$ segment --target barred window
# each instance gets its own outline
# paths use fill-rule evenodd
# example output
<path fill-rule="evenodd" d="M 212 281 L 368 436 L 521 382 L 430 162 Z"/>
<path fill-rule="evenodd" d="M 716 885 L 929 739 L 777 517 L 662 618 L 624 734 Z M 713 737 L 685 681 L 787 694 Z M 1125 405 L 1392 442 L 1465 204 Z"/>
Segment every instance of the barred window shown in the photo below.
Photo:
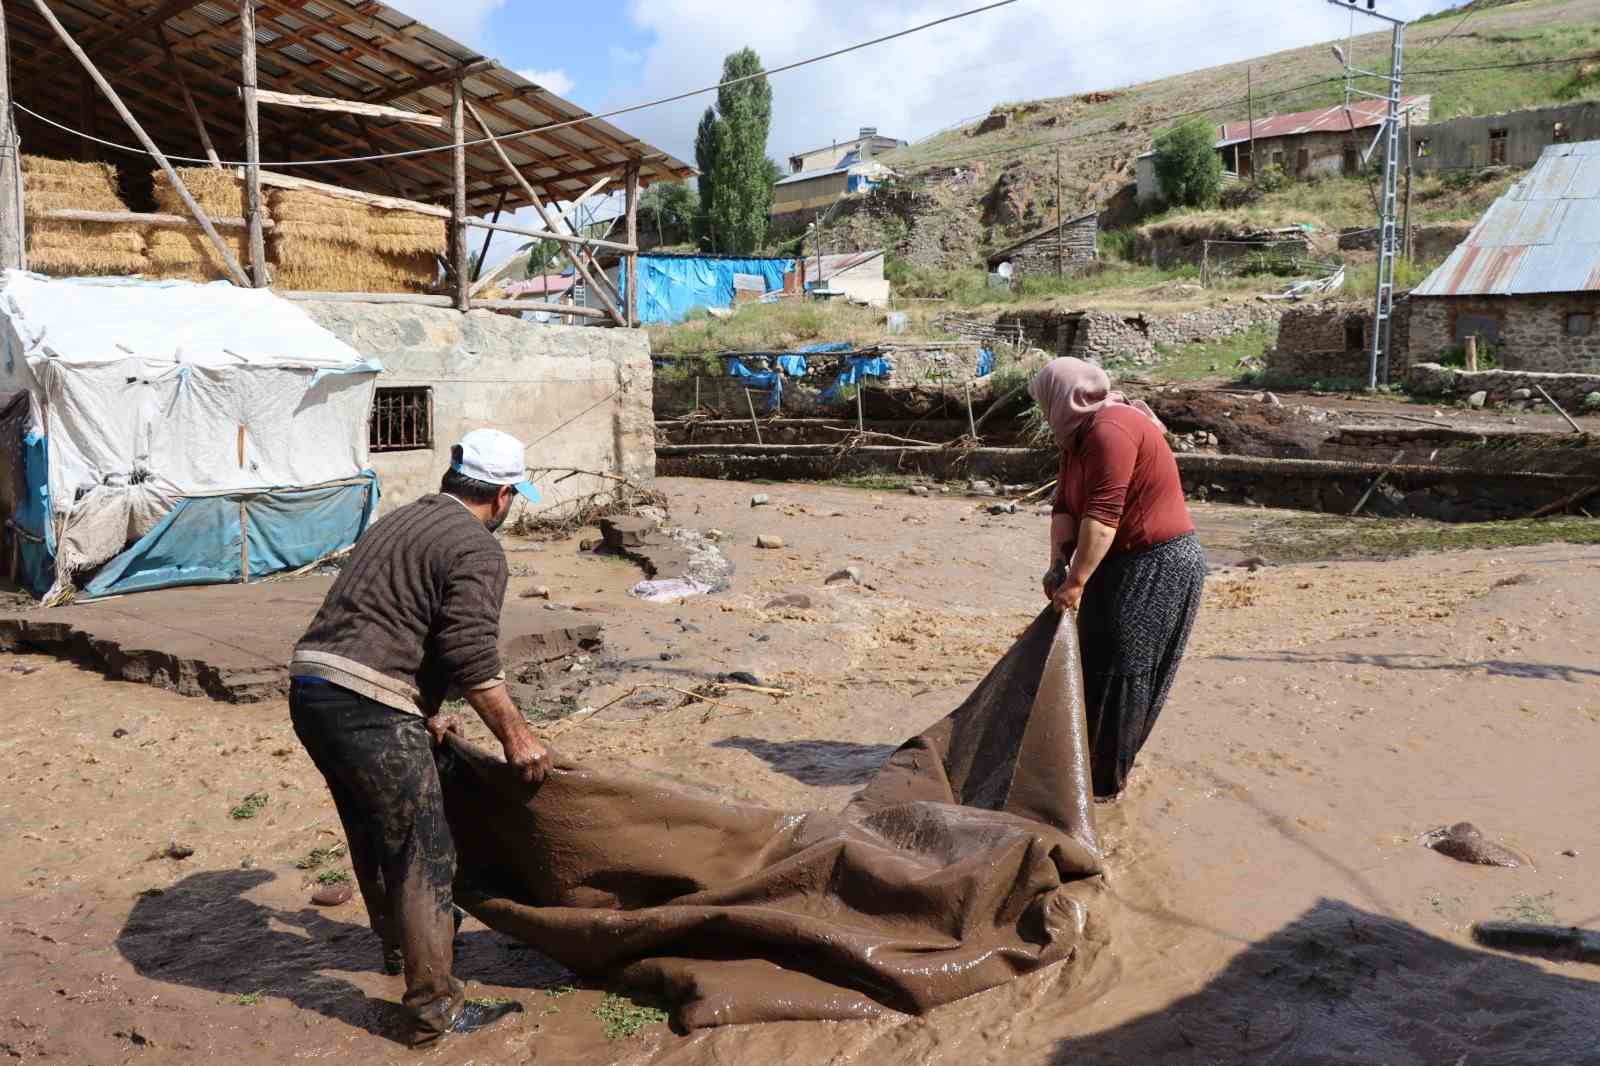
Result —
<path fill-rule="evenodd" d="M 433 446 L 433 417 L 431 388 L 424 386 L 408 387 L 378 387 L 369 421 L 369 447 L 371 451 L 387 451 L 427 449 Z"/>
<path fill-rule="evenodd" d="M 1568 313 L 1565 319 L 1565 332 L 1567 336 L 1576 337 L 1586 337 L 1593 331 L 1594 315 L 1587 313 Z"/>

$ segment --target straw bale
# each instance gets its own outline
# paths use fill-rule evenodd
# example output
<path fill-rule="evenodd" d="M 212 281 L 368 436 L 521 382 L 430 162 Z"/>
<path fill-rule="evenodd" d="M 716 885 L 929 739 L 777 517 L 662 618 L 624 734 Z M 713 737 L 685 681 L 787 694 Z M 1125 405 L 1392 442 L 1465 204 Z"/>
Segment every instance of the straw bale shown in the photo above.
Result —
<path fill-rule="evenodd" d="M 305 190 L 271 190 L 268 210 L 278 226 L 276 236 L 282 239 L 307 240 L 343 244 L 393 255 L 443 254 L 446 242 L 445 219 L 403 210 L 390 210 Z"/>
<path fill-rule="evenodd" d="M 30 269 L 57 276 L 118 275 L 145 273 L 148 268 L 144 238 L 140 227 L 123 224 L 81 223 L 35 220 L 27 228 L 26 252 Z"/>
<path fill-rule="evenodd" d="M 285 289 L 368 292 L 424 292 L 433 284 L 437 271 L 435 256 L 430 253 L 395 254 L 360 248 L 341 242 L 313 240 L 304 237 L 280 238 L 275 234 L 270 246 L 274 267 L 274 284 Z"/>
<path fill-rule="evenodd" d="M 230 171 L 207 167 L 177 168 L 177 172 L 184 185 L 205 213 L 212 217 L 243 217 L 245 213 L 245 198 L 244 183 Z M 154 197 L 161 212 L 188 215 L 188 210 L 164 171 L 153 171 Z"/>
<path fill-rule="evenodd" d="M 227 268 L 204 233 L 196 228 L 163 226 L 151 226 L 147 237 L 146 250 L 152 272 L 164 277 L 200 281 L 231 279 Z M 241 263 L 248 260 L 248 239 L 247 235 L 225 232 L 221 234 L 224 243 Z"/>
<path fill-rule="evenodd" d="M 49 210 L 63 208 L 110 211 L 127 210 L 119 195 L 115 168 L 105 163 L 59 160 L 33 155 L 23 155 L 24 209 L 27 216 L 38 216 Z"/>

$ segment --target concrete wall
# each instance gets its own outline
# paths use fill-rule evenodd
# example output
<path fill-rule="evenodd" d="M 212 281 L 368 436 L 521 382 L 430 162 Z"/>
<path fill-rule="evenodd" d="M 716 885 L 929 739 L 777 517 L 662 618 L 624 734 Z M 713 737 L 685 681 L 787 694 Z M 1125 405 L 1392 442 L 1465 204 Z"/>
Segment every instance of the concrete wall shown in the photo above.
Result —
<path fill-rule="evenodd" d="M 531 467 L 570 467 L 649 481 L 655 474 L 649 343 L 643 331 L 541 325 L 486 311 L 459 312 L 415 305 L 308 302 L 300 305 L 313 319 L 364 354 L 378 358 L 386 366 L 377 386 L 430 386 L 432 391 L 434 419 L 432 448 L 372 453 L 371 464 L 380 476 L 385 511 L 435 490 L 449 462 L 451 446 L 469 429 L 488 426 L 509 432 L 528 444 Z M 534 511 L 550 510 L 573 498 L 609 488 L 606 480 L 582 475 L 557 484 L 549 477 L 536 477 L 544 498 Z"/>
<path fill-rule="evenodd" d="M 1504 164 L 1519 167 L 1532 167 L 1545 148 L 1555 143 L 1556 123 L 1563 123 L 1566 141 L 1572 143 L 1600 139 L 1600 102 L 1591 101 L 1484 116 L 1470 116 L 1414 127 L 1411 132 L 1415 170 L 1421 172 L 1490 166 L 1490 134 L 1492 130 L 1506 130 Z"/>
<path fill-rule="evenodd" d="M 884 278 L 884 255 L 878 255 L 868 261 L 831 275 L 826 282 L 827 287 L 844 292 L 851 299 L 863 302 L 873 307 L 887 308 L 890 297 L 890 283 Z"/>
<path fill-rule="evenodd" d="M 1476 334 L 1487 339 L 1499 369 L 1567 373 L 1600 373 L 1600 291 L 1565 294 L 1471 297 L 1412 297 L 1412 350 L 1415 362 L 1437 361 L 1462 345 L 1466 336 Z M 1588 335 L 1573 336 L 1568 333 L 1568 315 L 1590 315 Z"/>

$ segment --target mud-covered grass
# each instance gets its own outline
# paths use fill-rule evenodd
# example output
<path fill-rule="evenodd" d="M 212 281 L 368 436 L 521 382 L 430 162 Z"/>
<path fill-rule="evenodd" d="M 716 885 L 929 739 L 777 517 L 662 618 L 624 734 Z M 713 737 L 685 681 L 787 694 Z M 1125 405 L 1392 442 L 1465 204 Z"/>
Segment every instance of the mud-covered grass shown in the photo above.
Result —
<path fill-rule="evenodd" d="M 1450 524 L 1417 519 L 1352 518 L 1328 515 L 1302 515 L 1274 521 L 1256 528 L 1247 545 L 1270 561 L 1280 563 L 1399 558 L 1430 552 L 1519 547 L 1551 543 L 1600 544 L 1600 519 L 1572 516 L 1473 523 Z"/>
<path fill-rule="evenodd" d="M 1249 330 L 1214 342 L 1186 344 L 1180 347 L 1162 344 L 1157 345 L 1159 361 L 1151 367 L 1138 369 L 1139 376 L 1158 381 L 1197 381 L 1211 379 L 1239 380 L 1247 371 L 1240 364 L 1246 360 L 1258 360 L 1274 341 L 1277 326 L 1257 325 Z"/>

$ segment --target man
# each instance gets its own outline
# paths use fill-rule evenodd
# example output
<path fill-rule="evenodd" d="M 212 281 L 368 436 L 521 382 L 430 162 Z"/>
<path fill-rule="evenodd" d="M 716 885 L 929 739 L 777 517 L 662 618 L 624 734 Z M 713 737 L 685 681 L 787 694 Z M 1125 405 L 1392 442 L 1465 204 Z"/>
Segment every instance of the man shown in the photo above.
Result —
<path fill-rule="evenodd" d="M 437 714 L 447 696 L 462 695 L 503 745 L 505 758 L 531 787 L 544 779 L 548 758 L 507 693 L 498 651 L 499 621 L 509 573 L 505 556 L 495 536 L 518 494 L 535 501 L 539 494 L 526 479 L 525 448 L 514 437 L 490 428 L 469 432 L 456 447 L 439 491 L 388 514 L 360 539 L 293 655 L 290 704 L 294 730 L 327 783 L 345 831 L 351 859 L 373 929 L 381 938 L 386 973 L 404 973 L 412 1044 L 425 1044 L 448 1032 L 468 1032 L 490 1025 L 521 1006 L 465 1004 L 462 983 L 451 975 L 456 914 L 451 897 L 455 858 L 432 750 L 448 726 Z"/>

